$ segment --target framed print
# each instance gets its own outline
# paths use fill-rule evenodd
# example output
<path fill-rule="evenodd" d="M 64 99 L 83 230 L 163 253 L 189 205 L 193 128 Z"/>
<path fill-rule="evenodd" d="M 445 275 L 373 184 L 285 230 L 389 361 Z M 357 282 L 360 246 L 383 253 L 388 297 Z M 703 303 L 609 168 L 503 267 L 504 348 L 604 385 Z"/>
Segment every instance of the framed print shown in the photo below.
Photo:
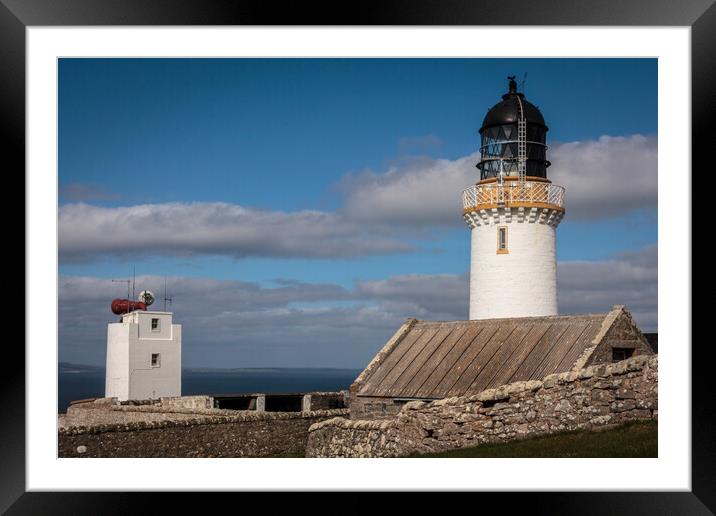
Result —
<path fill-rule="evenodd" d="M 71 491 L 529 491 L 516 502 L 544 514 L 619 511 L 708 514 L 715 509 L 712 393 L 705 347 L 691 344 L 691 167 L 705 158 L 712 132 L 716 8 L 708 1 L 617 4 L 490 5 L 461 1 L 369 4 L 349 17 L 315 6 L 212 2 L 164 3 L 1 0 L 4 122 L 13 169 L 26 171 L 25 349 L 8 360 L 4 378 L 6 436 L 0 445 L 5 469 L 0 506 L 14 515 L 60 507 L 71 513 L 127 511 L 147 505 L 147 495 Z M 541 455 L 411 459 L 473 444 L 505 442 L 495 424 L 523 437 L 584 428 L 578 407 L 613 450 L 620 442 L 608 432 L 632 416 L 651 422 L 651 449 L 631 455 Z M 238 437 L 200 427 L 212 417 L 234 424 L 272 420 L 277 422 Z M 321 376 L 295 383 L 286 375 L 267 387 L 264 370 L 319 367 Z M 256 383 L 200 383 L 229 366 Z M 524 409 L 545 396 L 561 415 Z M 151 428 L 153 439 L 131 440 Z M 69 394 L 71 380 L 86 382 Z"/>

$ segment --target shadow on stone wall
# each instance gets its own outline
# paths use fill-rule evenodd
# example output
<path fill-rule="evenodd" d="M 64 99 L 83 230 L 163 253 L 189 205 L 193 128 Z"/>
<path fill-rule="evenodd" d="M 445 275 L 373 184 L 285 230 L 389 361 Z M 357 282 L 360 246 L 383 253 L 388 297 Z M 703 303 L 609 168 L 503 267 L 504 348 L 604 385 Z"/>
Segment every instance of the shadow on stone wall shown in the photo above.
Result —
<path fill-rule="evenodd" d="M 340 415 L 347 415 L 347 409 L 305 412 L 259 413 L 246 412 L 232 415 L 214 415 L 137 412 L 129 412 L 133 420 L 122 423 L 96 424 L 60 428 L 58 432 L 58 457 L 262 457 L 278 455 L 304 455 L 308 429 L 313 424 Z M 163 416 L 168 419 L 153 420 L 149 418 Z M 207 411 L 207 413 L 228 411 Z M 135 419 L 144 416 L 143 420 Z"/>
<path fill-rule="evenodd" d="M 394 418 L 381 420 L 354 420 L 338 417 L 314 424 L 309 430 L 306 457 L 390 457 L 436 452 L 494 442 L 502 442 L 564 431 L 612 426 L 635 420 L 658 419 L 658 355 L 642 355 L 612 364 L 601 364 L 570 372 L 550 375 L 541 380 L 518 382 L 487 390 L 471 396 L 450 398 L 430 402 L 412 401 L 405 404 Z"/>

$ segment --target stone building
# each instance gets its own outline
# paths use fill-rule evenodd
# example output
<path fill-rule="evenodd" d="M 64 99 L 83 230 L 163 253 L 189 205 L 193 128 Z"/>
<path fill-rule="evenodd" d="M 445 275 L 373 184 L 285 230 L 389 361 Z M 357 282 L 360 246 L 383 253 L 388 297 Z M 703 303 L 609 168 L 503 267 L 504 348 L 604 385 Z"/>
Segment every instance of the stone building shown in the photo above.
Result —
<path fill-rule="evenodd" d="M 470 395 L 511 383 L 542 379 L 548 375 L 580 370 L 589 366 L 621 361 L 633 356 L 654 354 L 652 349 L 624 306 L 616 305 L 608 313 L 596 314 L 472 320 L 466 321 L 432 322 L 409 319 L 384 346 L 350 387 L 350 415 L 352 419 L 370 419 L 394 416 L 405 403 L 413 400 L 428 401 Z"/>

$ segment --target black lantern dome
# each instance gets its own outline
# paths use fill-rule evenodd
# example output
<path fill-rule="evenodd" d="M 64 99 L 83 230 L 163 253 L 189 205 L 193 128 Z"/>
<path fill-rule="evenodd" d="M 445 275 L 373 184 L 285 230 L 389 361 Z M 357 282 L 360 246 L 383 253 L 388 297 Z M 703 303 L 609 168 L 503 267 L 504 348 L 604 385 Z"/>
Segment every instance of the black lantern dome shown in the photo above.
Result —
<path fill-rule="evenodd" d="M 547 178 L 546 168 L 550 166 L 550 162 L 546 160 L 546 135 L 548 128 L 542 115 L 538 108 L 526 100 L 523 93 L 518 93 L 514 76 L 509 76 L 509 92 L 501 96 L 503 100 L 491 108 L 486 115 L 479 131 L 481 138 L 481 160 L 477 167 L 480 171 L 480 180 L 498 177 L 520 177 L 520 119 L 523 119 L 524 131 L 524 176 Z"/>

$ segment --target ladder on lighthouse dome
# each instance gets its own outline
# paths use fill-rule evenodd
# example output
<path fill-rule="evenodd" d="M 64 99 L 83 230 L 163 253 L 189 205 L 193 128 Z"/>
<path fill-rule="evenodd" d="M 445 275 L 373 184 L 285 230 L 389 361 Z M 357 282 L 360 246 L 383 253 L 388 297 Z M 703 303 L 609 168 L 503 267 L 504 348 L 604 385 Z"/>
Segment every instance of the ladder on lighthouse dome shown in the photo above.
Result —
<path fill-rule="evenodd" d="M 519 180 L 522 185 L 524 185 L 526 177 L 526 168 L 527 154 L 526 150 L 527 144 L 526 125 L 527 125 L 521 100 L 519 96 L 517 96 L 519 108 L 518 129 L 518 170 Z"/>

